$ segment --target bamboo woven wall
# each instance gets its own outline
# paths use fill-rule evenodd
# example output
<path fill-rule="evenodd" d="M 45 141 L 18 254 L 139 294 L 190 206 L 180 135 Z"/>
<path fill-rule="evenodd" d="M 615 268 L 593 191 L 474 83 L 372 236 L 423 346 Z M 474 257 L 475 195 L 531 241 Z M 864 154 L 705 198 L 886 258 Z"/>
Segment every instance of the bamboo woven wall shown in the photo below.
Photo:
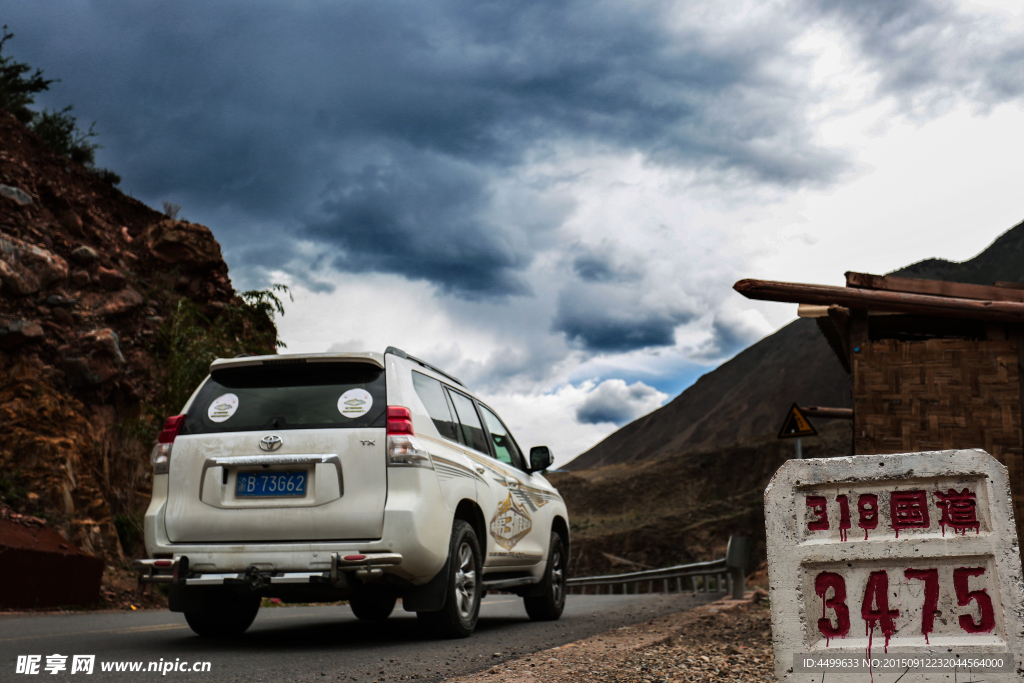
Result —
<path fill-rule="evenodd" d="M 1018 536 L 1024 542 L 1024 447 L 1021 429 L 1021 394 L 1017 347 L 1015 341 L 970 341 L 955 339 L 935 339 L 924 341 L 905 342 L 886 340 L 866 343 L 853 358 L 854 447 L 857 454 L 877 454 L 967 448 L 983 448 L 1008 467 L 1011 483 Z"/>

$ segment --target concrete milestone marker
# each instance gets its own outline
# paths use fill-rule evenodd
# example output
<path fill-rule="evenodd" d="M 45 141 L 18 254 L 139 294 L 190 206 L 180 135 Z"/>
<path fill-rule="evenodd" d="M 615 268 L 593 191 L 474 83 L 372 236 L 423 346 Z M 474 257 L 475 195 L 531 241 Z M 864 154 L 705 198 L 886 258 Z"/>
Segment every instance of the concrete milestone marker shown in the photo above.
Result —
<path fill-rule="evenodd" d="M 1006 468 L 981 449 L 788 461 L 776 474 L 764 493 L 776 678 L 788 681 L 876 681 L 911 683 L 930 681 L 1024 681 L 1024 586 Z"/>

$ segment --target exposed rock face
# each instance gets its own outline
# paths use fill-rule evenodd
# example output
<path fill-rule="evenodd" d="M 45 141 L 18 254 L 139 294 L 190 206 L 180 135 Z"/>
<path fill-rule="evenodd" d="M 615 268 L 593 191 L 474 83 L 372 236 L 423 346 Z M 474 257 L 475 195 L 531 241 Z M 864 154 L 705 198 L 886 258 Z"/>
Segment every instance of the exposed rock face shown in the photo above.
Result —
<path fill-rule="evenodd" d="M 143 403 L 155 404 L 160 394 L 159 364 L 152 353 L 162 325 L 172 318 L 182 295 L 192 298 L 209 316 L 215 316 L 235 297 L 218 244 L 207 227 L 169 219 L 104 183 L 89 171 L 55 154 L 4 110 L 0 109 L 0 294 L 0 476 L 10 483 L 0 488 L 0 498 L 18 513 L 45 517 L 69 544 L 107 559 L 108 572 L 125 558 L 114 520 L 122 524 L 148 503 L 151 475 L 146 438 L 130 437 Z M 185 286 L 175 288 L 180 277 L 185 277 Z"/>
<path fill-rule="evenodd" d="M 0 185 L 0 195 L 7 198 L 20 205 L 31 205 L 33 202 L 32 197 L 27 194 L 18 188 L 5 185 Z"/>
<path fill-rule="evenodd" d="M 6 325 L 0 326 L 0 349 L 12 349 L 27 342 L 41 340 L 44 336 L 44 331 L 38 322 L 34 321 L 25 321 L 23 320 L 10 323 Z"/>
<path fill-rule="evenodd" d="M 118 269 L 108 269 L 101 266 L 98 269 L 97 275 L 100 286 L 107 290 L 116 290 L 124 287 L 126 280 L 124 275 Z"/>
<path fill-rule="evenodd" d="M 88 265 L 96 261 L 99 257 L 98 253 L 90 247 L 86 246 L 81 246 L 72 251 L 71 256 L 73 260 L 82 265 Z"/>
<path fill-rule="evenodd" d="M 104 319 L 124 314 L 137 308 L 145 302 L 141 294 L 129 287 L 111 294 L 103 293 L 91 293 L 84 296 L 82 302 L 82 309 Z"/>
<path fill-rule="evenodd" d="M 108 328 L 91 331 L 81 336 L 75 345 L 63 345 L 60 350 L 67 381 L 72 388 L 85 388 L 96 387 L 120 374 L 127 362 L 120 349 L 117 334 Z"/>
<path fill-rule="evenodd" d="M 223 263 L 219 245 L 208 228 L 201 225 L 167 219 L 151 226 L 143 233 L 147 248 L 152 256 L 167 263 L 184 265 L 190 269 L 210 266 Z"/>
<path fill-rule="evenodd" d="M 66 279 L 68 275 L 68 264 L 61 258 L 41 247 L 10 236 L 0 234 L 0 280 L 5 288 L 17 295 L 28 295 L 48 286 Z"/>
<path fill-rule="evenodd" d="M 0 442 L 0 471 L 7 473 L 18 472 L 23 482 L 31 487 L 29 496 L 41 511 L 56 519 L 55 526 L 67 539 L 86 552 L 105 554 L 113 559 L 122 555 L 109 507 L 95 477 L 97 446 L 103 436 L 85 417 L 86 411 L 82 403 L 54 386 L 63 382 L 59 374 L 36 358 L 16 358 L 0 353 L 0 375 L 5 378 L 0 391 L 0 422 L 3 426 L 3 438 Z"/>

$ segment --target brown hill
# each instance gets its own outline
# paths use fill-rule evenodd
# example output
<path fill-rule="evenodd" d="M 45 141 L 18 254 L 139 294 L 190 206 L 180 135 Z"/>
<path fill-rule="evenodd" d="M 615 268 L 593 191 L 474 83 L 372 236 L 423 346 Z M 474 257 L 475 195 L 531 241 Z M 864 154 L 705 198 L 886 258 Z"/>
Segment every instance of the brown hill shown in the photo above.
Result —
<path fill-rule="evenodd" d="M 758 342 L 700 379 L 668 404 L 618 430 L 564 467 L 572 472 L 609 464 L 637 461 L 697 450 L 712 449 L 731 445 L 746 437 L 777 432 L 791 404 L 853 407 L 849 377 L 812 320 L 800 319 Z"/>
<path fill-rule="evenodd" d="M 148 503 L 151 481 L 148 454 L 158 419 L 141 408 L 160 405 L 164 370 L 157 346 L 184 295 L 196 303 L 210 320 L 239 304 L 218 245 L 208 227 L 170 219 L 117 190 L 88 169 L 52 152 L 43 142 L 8 113 L 0 109 L 0 500 L 17 512 L 45 519 L 60 535 L 85 552 L 104 556 L 110 569 L 124 563 L 125 550 L 139 552 L 137 545 L 139 516 Z"/>
<path fill-rule="evenodd" d="M 682 453 L 692 450 L 726 447 L 746 437 L 776 432 L 786 411 L 792 403 L 838 407 L 852 407 L 850 380 L 813 320 L 800 319 L 756 343 L 716 369 L 703 376 L 668 404 L 623 427 L 566 465 L 565 469 L 574 471 Z M 982 253 L 963 263 L 928 258 L 891 274 L 908 277 L 928 278 L 988 285 L 996 281 L 1024 282 L 1024 222 L 1002 235 Z"/>
<path fill-rule="evenodd" d="M 743 535 L 754 539 L 752 570 L 765 558 L 763 490 L 774 473 L 786 460 L 794 457 L 794 442 L 778 439 L 773 435 L 746 438 L 725 448 L 690 451 L 574 472 L 554 472 L 548 476 L 566 500 L 572 522 L 572 556 L 568 567 L 573 576 L 596 575 L 712 559 L 723 556 L 728 535 Z M 822 428 L 818 437 L 804 440 L 805 457 L 830 457 L 850 454 L 851 423 L 836 421 Z"/>
<path fill-rule="evenodd" d="M 990 285 L 998 281 L 1024 283 L 1024 221 L 1001 235 L 985 250 L 973 258 L 963 262 L 955 262 L 939 259 L 925 259 L 890 274 L 906 277 L 951 281 L 985 285 Z"/>

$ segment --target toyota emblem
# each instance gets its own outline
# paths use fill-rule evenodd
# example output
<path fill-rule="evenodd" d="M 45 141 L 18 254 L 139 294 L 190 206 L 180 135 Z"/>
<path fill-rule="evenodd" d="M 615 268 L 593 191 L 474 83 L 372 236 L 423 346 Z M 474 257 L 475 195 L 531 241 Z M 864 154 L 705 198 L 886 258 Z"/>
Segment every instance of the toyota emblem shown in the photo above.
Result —
<path fill-rule="evenodd" d="M 262 450 L 270 452 L 278 450 L 282 445 L 282 440 L 280 436 L 276 435 L 269 435 L 262 438 L 259 443 L 259 446 Z"/>

